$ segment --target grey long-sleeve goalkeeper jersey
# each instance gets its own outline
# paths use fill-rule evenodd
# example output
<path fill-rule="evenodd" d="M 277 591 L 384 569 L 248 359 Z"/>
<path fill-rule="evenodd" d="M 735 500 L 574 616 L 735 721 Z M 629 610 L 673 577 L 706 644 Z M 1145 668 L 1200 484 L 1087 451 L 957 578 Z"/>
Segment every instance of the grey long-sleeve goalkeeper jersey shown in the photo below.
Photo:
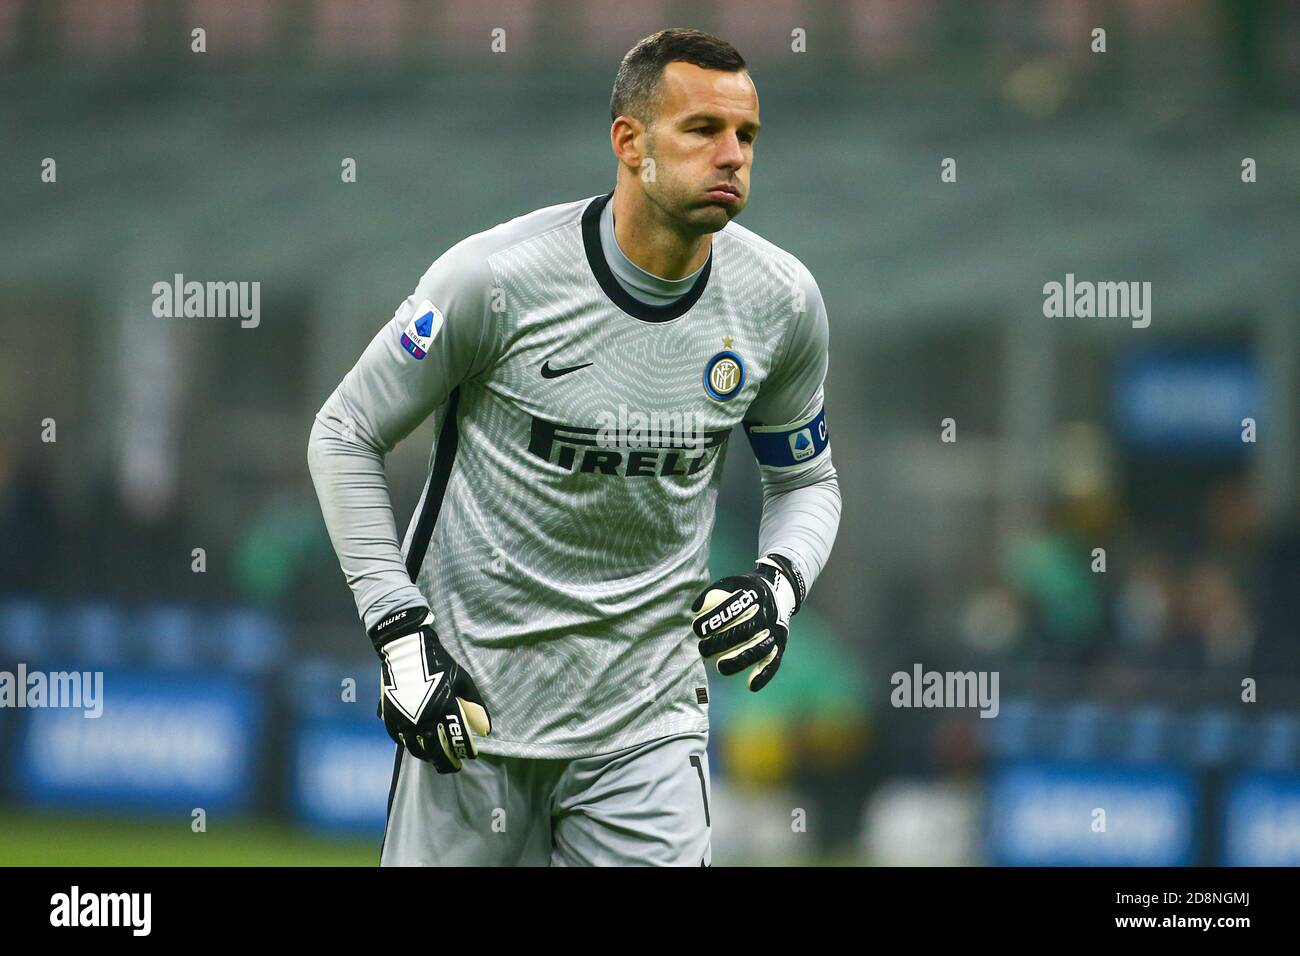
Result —
<path fill-rule="evenodd" d="M 782 551 L 810 587 L 827 555 L 839 515 L 822 402 L 828 347 L 826 314 L 815 281 L 799 260 L 733 222 L 714 235 L 709 259 L 689 292 L 669 305 L 651 306 L 629 295 L 613 276 L 600 249 L 600 222 L 607 195 L 541 209 L 466 239 L 437 259 L 318 413 L 309 445 L 309 463 L 331 537 L 367 628 L 401 607 L 428 605 L 447 649 L 473 674 L 493 716 L 493 734 L 479 743 L 485 753 L 543 758 L 590 756 L 672 733 L 707 729 L 707 676 L 690 630 L 690 602 L 708 582 L 706 563 L 719 479 L 732 427 L 743 423 L 763 473 L 766 501 L 759 551 Z M 383 468 L 384 454 L 431 414 L 438 424 L 428 480 L 400 550 Z M 768 504 L 814 484 L 833 490 L 833 506 L 811 524 L 769 520 Z"/>

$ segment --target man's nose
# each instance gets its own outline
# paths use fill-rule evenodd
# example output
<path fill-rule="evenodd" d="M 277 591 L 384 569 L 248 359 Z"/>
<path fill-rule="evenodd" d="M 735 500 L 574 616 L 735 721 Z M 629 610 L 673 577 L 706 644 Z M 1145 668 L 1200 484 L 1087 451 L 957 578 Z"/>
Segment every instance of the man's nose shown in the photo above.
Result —
<path fill-rule="evenodd" d="M 733 133 L 728 133 L 721 140 L 718 152 L 715 158 L 718 166 L 736 168 L 744 165 L 744 154 L 737 135 Z"/>

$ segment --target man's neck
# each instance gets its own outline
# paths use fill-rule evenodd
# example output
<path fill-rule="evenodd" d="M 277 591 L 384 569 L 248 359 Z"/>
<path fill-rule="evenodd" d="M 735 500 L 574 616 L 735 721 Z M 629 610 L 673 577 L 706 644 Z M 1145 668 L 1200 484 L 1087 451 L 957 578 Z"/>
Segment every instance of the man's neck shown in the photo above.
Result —
<path fill-rule="evenodd" d="M 672 227 L 658 207 L 648 200 L 640 190 L 618 184 L 612 198 L 616 239 L 624 254 L 640 268 L 654 276 L 671 280 L 680 279 L 695 273 L 703 264 L 710 253 L 712 234 L 684 235 Z"/>

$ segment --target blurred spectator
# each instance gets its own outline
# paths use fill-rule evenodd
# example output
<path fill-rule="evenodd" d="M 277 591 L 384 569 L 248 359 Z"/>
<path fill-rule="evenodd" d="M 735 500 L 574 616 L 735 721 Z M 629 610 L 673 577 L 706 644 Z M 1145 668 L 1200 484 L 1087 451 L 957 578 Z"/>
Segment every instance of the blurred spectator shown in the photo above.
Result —
<path fill-rule="evenodd" d="M 1258 627 L 1255 662 L 1259 672 L 1300 676 L 1300 515 L 1290 523 L 1278 529 L 1263 546 L 1255 598 Z"/>
<path fill-rule="evenodd" d="M 1129 573 L 1123 574 L 1116 601 L 1115 626 L 1121 652 L 1140 655 L 1145 649 L 1159 645 L 1168 631 L 1176 597 L 1176 586 L 1172 569 L 1164 554 L 1152 553 L 1143 555 L 1132 563 Z"/>
<path fill-rule="evenodd" d="M 1187 628 L 1199 637 L 1203 648 L 1202 659 L 1207 667 L 1239 667 L 1245 663 L 1250 653 L 1255 637 L 1244 598 L 1238 586 L 1222 565 L 1209 559 L 1197 562 L 1187 573 L 1184 612 Z"/>
<path fill-rule="evenodd" d="M 55 563 L 57 559 L 58 524 L 48 469 L 34 461 L 21 458 L 16 448 L 0 432 L 0 581 L 5 589 L 20 593 L 39 592 L 51 586 L 55 579 Z"/>
<path fill-rule="evenodd" d="M 1007 572 L 1009 580 L 1030 605 L 1034 632 L 1040 638 L 1034 651 L 1049 658 L 1081 659 L 1096 641 L 1102 610 L 1099 576 L 1090 569 L 1090 545 L 1061 525 L 1061 511 L 1052 514 L 1052 524 L 1042 532 L 1013 543 L 1010 550 Z"/>
<path fill-rule="evenodd" d="M 340 573 L 320 512 L 320 507 L 304 475 L 287 475 L 280 478 L 278 488 L 269 492 L 236 542 L 233 572 L 236 587 L 241 597 L 254 602 L 286 606 L 291 598 L 301 601 L 321 590 L 328 589 L 346 596 L 346 585 Z"/>

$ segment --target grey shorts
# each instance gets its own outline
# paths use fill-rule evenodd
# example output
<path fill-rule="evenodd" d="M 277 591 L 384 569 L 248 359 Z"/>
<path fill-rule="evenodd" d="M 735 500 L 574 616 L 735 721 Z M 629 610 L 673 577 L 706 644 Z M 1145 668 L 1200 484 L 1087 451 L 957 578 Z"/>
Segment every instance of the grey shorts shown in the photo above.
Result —
<path fill-rule="evenodd" d="M 382 866 L 493 866 L 710 865 L 710 795 L 705 733 L 684 733 L 656 739 L 630 748 L 596 756 L 571 759 L 535 759 L 486 755 L 465 762 L 460 773 L 439 776 L 431 765 L 399 751 L 381 860 Z"/>

